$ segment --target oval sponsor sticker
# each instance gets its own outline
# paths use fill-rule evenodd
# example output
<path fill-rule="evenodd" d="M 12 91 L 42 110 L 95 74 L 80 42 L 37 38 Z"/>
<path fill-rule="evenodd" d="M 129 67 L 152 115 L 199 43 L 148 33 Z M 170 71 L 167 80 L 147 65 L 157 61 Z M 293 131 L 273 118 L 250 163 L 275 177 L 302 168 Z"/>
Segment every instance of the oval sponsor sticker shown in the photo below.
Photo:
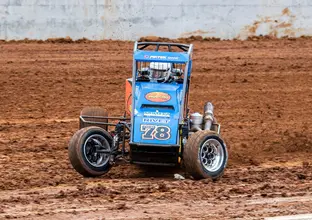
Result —
<path fill-rule="evenodd" d="M 163 92 L 149 92 L 151 93 L 147 93 L 145 96 L 146 99 L 152 102 L 166 102 L 170 100 L 171 98 L 172 97 L 168 94 Z"/>

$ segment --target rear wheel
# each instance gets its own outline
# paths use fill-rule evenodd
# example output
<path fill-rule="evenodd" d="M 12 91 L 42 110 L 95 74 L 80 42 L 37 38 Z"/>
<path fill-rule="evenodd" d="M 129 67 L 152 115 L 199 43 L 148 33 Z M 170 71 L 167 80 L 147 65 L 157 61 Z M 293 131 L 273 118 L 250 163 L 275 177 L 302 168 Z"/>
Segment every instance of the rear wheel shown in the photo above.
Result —
<path fill-rule="evenodd" d="M 215 180 L 222 176 L 227 163 L 228 158 L 228 154 L 227 149 L 225 144 L 218 134 L 213 131 L 199 131 L 191 135 L 185 146 L 183 154 L 184 163 L 187 171 L 189 173 L 196 179 L 211 178 Z"/>
<path fill-rule="evenodd" d="M 85 120 L 93 122 L 102 122 L 107 123 L 108 121 L 108 119 L 92 118 L 92 116 L 107 117 L 108 115 L 108 114 L 103 108 L 99 107 L 87 107 L 83 108 L 79 116 L 91 116 L 91 118 L 85 117 Z M 79 129 L 86 128 L 84 127 L 97 126 L 102 128 L 105 130 L 109 129 L 108 128 L 108 125 L 95 124 L 91 123 L 84 122 L 80 117 L 79 119 Z"/>
<path fill-rule="evenodd" d="M 102 175 L 106 173 L 110 170 L 111 166 L 110 162 L 111 146 L 112 138 L 108 132 L 103 129 L 99 127 L 92 126 L 80 129 L 74 134 L 70 141 L 68 151 L 69 149 L 69 158 L 71 163 L 75 170 L 84 176 L 88 177 L 91 176 L 98 176 Z"/>

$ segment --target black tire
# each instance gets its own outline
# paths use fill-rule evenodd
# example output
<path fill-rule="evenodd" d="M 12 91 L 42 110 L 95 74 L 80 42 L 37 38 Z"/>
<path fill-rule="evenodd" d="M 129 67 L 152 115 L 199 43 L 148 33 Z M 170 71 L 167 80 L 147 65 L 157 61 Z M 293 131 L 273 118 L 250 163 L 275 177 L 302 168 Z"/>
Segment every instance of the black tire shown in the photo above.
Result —
<path fill-rule="evenodd" d="M 211 179 L 215 180 L 219 178 L 223 175 L 227 162 L 228 158 L 228 154 L 226 146 L 223 140 L 219 136 L 216 132 L 212 131 L 204 130 L 206 131 L 198 131 L 190 136 L 184 148 L 183 155 L 184 164 L 187 172 L 195 179 L 211 178 Z M 205 166 L 201 154 L 202 147 L 204 147 L 204 145 L 208 140 L 213 142 L 220 143 L 219 147 L 221 158 L 216 170 L 208 170 Z M 207 164 L 209 160 L 211 162 L 215 160 L 210 159 L 206 159 Z M 208 153 L 209 155 L 208 156 L 213 153 Z M 203 154 L 206 156 L 208 154 Z"/>
<path fill-rule="evenodd" d="M 70 141 L 68 149 L 69 155 L 69 159 L 72 165 L 77 172 L 86 177 L 91 177 L 98 176 L 102 175 L 106 173 L 110 170 L 111 166 L 109 159 L 107 160 L 105 153 L 105 161 L 108 160 L 102 165 L 96 166 L 92 164 L 87 157 L 87 147 L 94 149 L 94 145 L 90 147 L 91 141 L 93 141 L 92 137 L 102 137 L 101 141 L 105 147 L 111 149 L 112 139 L 111 135 L 105 130 L 99 127 L 91 126 L 93 127 L 89 127 L 83 128 L 77 131 L 72 137 Z M 85 142 L 88 141 L 88 143 Z"/>
<path fill-rule="evenodd" d="M 94 116 L 107 117 L 108 115 L 108 114 L 103 108 L 99 107 L 87 107 L 83 108 L 80 114 L 80 116 Z M 108 125 L 102 125 L 98 124 L 98 125 L 93 124 L 84 122 L 79 117 L 79 129 L 86 128 L 84 127 L 97 126 L 103 128 L 104 130 L 108 130 Z M 93 122 L 103 122 L 107 123 L 108 119 L 89 118 L 85 118 L 85 120 Z"/>

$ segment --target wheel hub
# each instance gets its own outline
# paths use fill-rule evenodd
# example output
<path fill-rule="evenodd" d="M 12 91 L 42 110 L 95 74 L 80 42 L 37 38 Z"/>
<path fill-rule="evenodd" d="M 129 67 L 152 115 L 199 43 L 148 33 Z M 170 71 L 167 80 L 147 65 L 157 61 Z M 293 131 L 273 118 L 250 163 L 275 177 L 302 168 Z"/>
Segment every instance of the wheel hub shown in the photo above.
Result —
<path fill-rule="evenodd" d="M 83 148 L 83 152 L 86 159 L 89 164 L 95 167 L 101 167 L 108 163 L 110 155 L 111 154 L 107 153 L 102 152 L 98 153 L 98 150 L 105 150 L 110 153 L 110 147 L 105 138 L 101 135 L 97 134 L 94 134 L 87 138 L 87 139 L 84 144 Z"/>
<path fill-rule="evenodd" d="M 214 172 L 218 170 L 221 166 L 223 162 L 224 158 L 224 153 L 222 149 L 221 143 L 218 140 L 214 139 L 208 139 L 201 147 L 200 153 L 201 157 L 200 156 L 201 162 L 201 163 L 205 169 L 209 171 L 210 172 Z"/>

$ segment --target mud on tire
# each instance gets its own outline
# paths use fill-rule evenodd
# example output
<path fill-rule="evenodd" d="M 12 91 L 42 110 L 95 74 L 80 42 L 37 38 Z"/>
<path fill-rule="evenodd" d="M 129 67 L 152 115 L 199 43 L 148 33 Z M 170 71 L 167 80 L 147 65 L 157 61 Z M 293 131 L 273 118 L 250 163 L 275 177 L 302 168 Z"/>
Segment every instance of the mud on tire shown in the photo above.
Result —
<path fill-rule="evenodd" d="M 228 158 L 228 154 L 226 146 L 223 141 L 216 132 L 212 131 L 198 131 L 190 136 L 184 148 L 183 157 L 185 167 L 187 172 L 195 179 L 212 178 L 210 179 L 216 180 L 222 176 L 227 163 Z"/>
<path fill-rule="evenodd" d="M 82 175 L 87 177 L 98 176 L 102 175 L 106 173 L 110 170 L 111 166 L 109 159 L 111 153 L 97 153 L 95 149 L 101 149 L 110 152 L 111 148 L 112 138 L 108 132 L 102 128 L 93 126 L 91 127 L 86 127 L 79 130 L 74 134 L 70 141 L 68 149 L 69 159 L 74 169 Z"/>
<path fill-rule="evenodd" d="M 107 117 L 108 115 L 108 114 L 103 108 L 99 107 L 87 107 L 83 108 L 80 114 L 80 116 L 96 116 Z M 79 129 L 80 129 L 91 126 L 97 126 L 103 128 L 104 130 L 108 130 L 108 125 L 97 125 L 85 122 L 82 121 L 80 117 L 79 120 Z M 93 122 L 103 122 L 107 123 L 108 121 L 108 119 L 90 118 L 84 118 L 87 120 Z"/>

